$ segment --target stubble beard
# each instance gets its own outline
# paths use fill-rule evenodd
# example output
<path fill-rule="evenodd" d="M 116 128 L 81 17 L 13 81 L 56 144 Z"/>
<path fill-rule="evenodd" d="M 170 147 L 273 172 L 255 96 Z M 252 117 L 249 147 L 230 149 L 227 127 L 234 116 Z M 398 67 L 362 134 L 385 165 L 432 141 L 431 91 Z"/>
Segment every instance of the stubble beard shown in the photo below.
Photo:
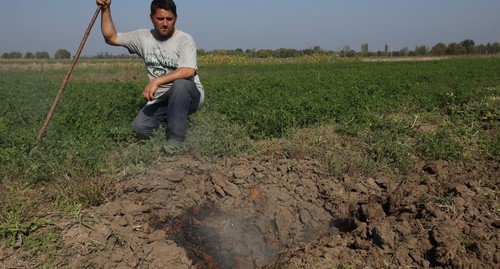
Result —
<path fill-rule="evenodd" d="M 175 28 L 169 29 L 171 28 L 158 28 L 157 30 L 156 28 L 157 38 L 160 40 L 164 41 L 168 39 L 173 36 L 173 34 L 175 30 Z"/>

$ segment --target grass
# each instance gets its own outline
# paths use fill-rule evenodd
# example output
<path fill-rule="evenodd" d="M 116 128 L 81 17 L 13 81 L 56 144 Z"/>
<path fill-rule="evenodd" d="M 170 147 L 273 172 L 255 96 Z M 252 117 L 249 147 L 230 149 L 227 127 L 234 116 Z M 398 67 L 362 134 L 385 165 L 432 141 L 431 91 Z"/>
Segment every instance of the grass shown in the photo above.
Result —
<path fill-rule="evenodd" d="M 356 162 L 366 166 L 365 171 L 372 170 L 373 166 L 388 167 L 408 173 L 414 164 L 414 158 L 456 160 L 480 155 L 490 159 L 497 158 L 498 146 L 499 92 L 497 58 L 467 58 L 440 61 L 383 63 L 370 63 L 356 62 L 296 63 L 208 65 L 201 67 L 201 75 L 208 95 L 203 110 L 193 116 L 187 147 L 197 155 L 220 157 L 254 152 L 253 141 L 286 137 L 303 128 L 318 126 L 331 126 L 339 135 L 353 137 L 361 148 L 361 155 Z M 21 72 L 29 64 L 3 69 L 0 81 L 0 94 L 5 103 L 0 110 L 0 159 L 3 164 L 0 177 L 35 183 L 55 179 L 96 177 L 114 173 L 135 165 L 149 165 L 159 151 L 153 148 L 139 152 L 129 122 L 144 103 L 137 91 L 147 83 L 137 75 L 145 70 L 133 60 L 117 61 L 85 61 L 77 68 L 41 143 L 34 146 L 35 137 L 64 72 L 59 63 L 42 63 L 40 68 L 30 72 Z M 431 132 L 418 129 L 426 125 L 435 126 Z M 11 98 L 18 92 L 26 93 L 23 98 Z M 108 162 L 109 158 L 119 162 Z"/>
<path fill-rule="evenodd" d="M 23 250 L 24 255 L 21 259 L 28 260 L 35 259 L 52 269 L 58 260 L 58 252 L 61 248 L 63 243 L 58 234 L 58 227 L 51 222 L 50 217 L 50 211 L 43 205 L 49 200 L 40 186 L 36 188 L 24 183 L 14 182 L 4 182 L 0 184 L 3 192 L 0 198 L 0 242 L 3 248 L 14 248 Z"/>
<path fill-rule="evenodd" d="M 227 57 L 209 65 L 201 65 L 201 74 L 207 93 L 207 100 L 203 110 L 193 116 L 185 150 L 200 157 L 217 157 L 256 152 L 255 142 L 298 136 L 299 141 L 286 143 L 285 154 L 295 155 L 303 152 L 323 158 L 334 174 L 355 170 L 367 173 L 389 169 L 410 172 L 415 163 L 415 158 L 454 160 L 481 157 L 498 160 L 499 87 L 497 58 L 469 58 L 438 61 L 382 63 L 305 61 L 301 63 L 239 63 Z M 36 183 L 41 181 L 94 178 L 133 171 L 152 164 L 160 151 L 154 143 L 161 143 L 162 136 L 160 131 L 153 143 L 137 145 L 129 123 L 143 103 L 137 91 L 145 85 L 145 78 L 137 75 L 144 71 L 138 60 L 102 61 L 83 61 L 76 69 L 42 142 L 34 147 L 35 137 L 60 81 L 64 75 L 65 62 L 39 62 L 2 65 L 0 81 L 0 94 L 5 103 L 0 110 L 0 159 L 2 163 L 0 178 Z M 336 133 L 325 140 L 343 138 L 349 141 L 329 143 L 325 154 L 311 152 L 327 136 L 310 138 L 294 134 L 305 128 L 323 128 Z M 349 167 L 332 158 L 334 149 L 350 156 Z M 21 99 L 10 97 L 16 92 L 26 92 Z M 304 140 L 311 143 L 300 150 Z M 347 152 L 348 143 L 354 145 Z"/>

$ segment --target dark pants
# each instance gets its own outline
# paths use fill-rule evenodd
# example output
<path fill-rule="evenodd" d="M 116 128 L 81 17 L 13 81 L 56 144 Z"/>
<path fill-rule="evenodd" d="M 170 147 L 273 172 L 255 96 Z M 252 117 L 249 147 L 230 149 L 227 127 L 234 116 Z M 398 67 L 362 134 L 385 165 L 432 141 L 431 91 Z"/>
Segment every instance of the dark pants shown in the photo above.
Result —
<path fill-rule="evenodd" d="M 152 134 L 154 129 L 161 125 L 165 126 L 167 139 L 173 139 L 179 141 L 185 140 L 188 123 L 188 117 L 197 110 L 200 98 L 200 93 L 193 81 L 185 79 L 174 80 L 170 89 L 160 97 L 155 103 L 145 106 L 137 115 L 132 124 L 138 139 L 148 139 Z"/>

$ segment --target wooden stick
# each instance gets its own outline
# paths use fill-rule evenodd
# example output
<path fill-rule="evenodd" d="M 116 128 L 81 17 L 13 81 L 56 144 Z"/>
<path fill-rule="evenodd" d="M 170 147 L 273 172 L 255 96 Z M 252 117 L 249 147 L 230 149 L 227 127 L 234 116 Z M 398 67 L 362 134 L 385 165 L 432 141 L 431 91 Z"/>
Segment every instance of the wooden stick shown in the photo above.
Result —
<path fill-rule="evenodd" d="M 68 71 L 65 77 L 53 103 L 42 127 L 39 132 L 36 144 L 38 144 L 42 138 L 45 131 L 57 105 L 61 97 L 67 83 L 72 73 L 73 69 L 76 64 L 88 37 L 93 26 L 96 20 L 101 8 L 102 7 L 98 6 L 85 33 L 83 38 L 77 51 L 75 55 Z"/>

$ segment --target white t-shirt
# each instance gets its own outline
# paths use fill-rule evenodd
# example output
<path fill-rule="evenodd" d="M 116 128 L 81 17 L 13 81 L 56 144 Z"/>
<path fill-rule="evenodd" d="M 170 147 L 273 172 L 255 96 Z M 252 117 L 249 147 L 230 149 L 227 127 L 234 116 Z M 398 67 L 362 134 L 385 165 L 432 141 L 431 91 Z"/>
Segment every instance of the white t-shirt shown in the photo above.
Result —
<path fill-rule="evenodd" d="M 148 76 L 150 80 L 175 70 L 180 67 L 194 68 L 197 72 L 198 68 L 196 59 L 197 55 L 194 39 L 188 34 L 178 29 L 172 37 L 165 41 L 158 41 L 154 36 L 154 30 L 143 29 L 125 33 L 118 33 L 118 38 L 120 45 L 128 49 L 130 53 L 134 53 L 143 59 L 147 70 Z M 199 107 L 203 104 L 204 98 L 204 90 L 197 73 L 192 79 L 200 92 L 200 98 Z M 160 86 L 154 96 L 157 98 L 170 89 L 171 83 Z"/>

